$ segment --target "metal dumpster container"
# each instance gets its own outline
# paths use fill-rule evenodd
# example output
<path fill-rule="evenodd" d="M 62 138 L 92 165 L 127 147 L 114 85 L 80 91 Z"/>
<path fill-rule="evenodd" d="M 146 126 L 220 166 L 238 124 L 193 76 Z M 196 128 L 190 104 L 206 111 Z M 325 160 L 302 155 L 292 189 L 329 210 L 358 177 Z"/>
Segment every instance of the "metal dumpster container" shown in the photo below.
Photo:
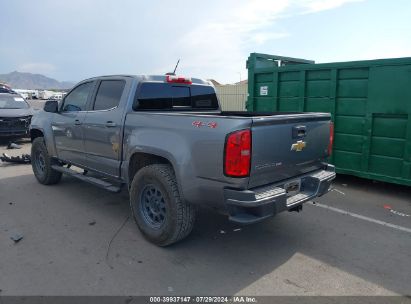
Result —
<path fill-rule="evenodd" d="M 293 58 L 252 53 L 247 60 L 248 78 L 248 97 L 246 106 L 248 111 L 281 111 L 330 112 L 334 123 L 334 146 L 330 161 L 335 164 L 337 172 L 378 180 L 411 186 L 411 58 L 402 58 L 315 64 L 313 61 Z"/>

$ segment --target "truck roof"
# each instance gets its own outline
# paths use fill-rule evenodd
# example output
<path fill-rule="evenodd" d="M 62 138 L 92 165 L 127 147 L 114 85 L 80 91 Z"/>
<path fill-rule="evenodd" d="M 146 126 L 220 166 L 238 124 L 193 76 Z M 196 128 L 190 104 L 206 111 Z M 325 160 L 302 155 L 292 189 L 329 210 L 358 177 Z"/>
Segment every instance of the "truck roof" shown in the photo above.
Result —
<path fill-rule="evenodd" d="M 141 75 L 121 74 L 116 74 L 112 75 L 107 75 L 97 76 L 82 80 L 81 82 L 105 78 L 120 77 L 128 77 L 133 78 L 139 81 L 156 82 L 165 82 L 166 80 L 167 75 Z M 207 85 L 213 86 L 213 84 L 209 81 L 198 78 L 191 78 L 191 80 L 192 84 L 196 84 Z"/>

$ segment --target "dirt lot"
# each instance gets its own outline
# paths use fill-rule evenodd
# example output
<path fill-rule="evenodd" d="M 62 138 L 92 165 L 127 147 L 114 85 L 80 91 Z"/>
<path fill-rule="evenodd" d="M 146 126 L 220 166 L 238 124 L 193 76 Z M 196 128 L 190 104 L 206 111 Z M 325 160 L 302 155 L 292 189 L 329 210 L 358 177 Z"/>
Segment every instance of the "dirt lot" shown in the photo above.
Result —
<path fill-rule="evenodd" d="M 228 223 L 225 217 L 201 210 L 193 233 L 184 241 L 168 248 L 159 248 L 145 241 L 129 216 L 128 193 L 112 194 L 66 176 L 59 185 L 44 186 L 37 183 L 29 165 L 0 164 L 0 295 L 230 295 L 234 294 L 251 295 L 378 295 L 411 294 L 411 188 L 369 181 L 347 176 L 339 176 L 335 184 L 335 190 L 313 204 L 306 204 L 302 213 L 283 213 L 270 220 L 256 225 L 241 227 Z M 19 154 L 29 151 L 31 143 L 22 141 L 23 150 L 6 150 L 6 140 L 0 143 L 0 153 Z M 15 244 L 9 237 L 21 233 L 24 238 Z"/>

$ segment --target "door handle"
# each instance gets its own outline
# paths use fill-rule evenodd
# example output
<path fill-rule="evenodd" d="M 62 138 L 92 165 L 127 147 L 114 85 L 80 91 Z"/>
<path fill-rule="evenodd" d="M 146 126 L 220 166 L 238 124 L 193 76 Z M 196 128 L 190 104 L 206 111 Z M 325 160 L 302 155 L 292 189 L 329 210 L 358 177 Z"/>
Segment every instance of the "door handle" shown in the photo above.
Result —
<path fill-rule="evenodd" d="M 81 121 L 77 119 L 76 119 L 74 123 L 76 125 L 81 125 Z"/>
<path fill-rule="evenodd" d="M 106 123 L 106 127 L 116 127 L 116 123 L 112 121 L 107 121 Z"/>

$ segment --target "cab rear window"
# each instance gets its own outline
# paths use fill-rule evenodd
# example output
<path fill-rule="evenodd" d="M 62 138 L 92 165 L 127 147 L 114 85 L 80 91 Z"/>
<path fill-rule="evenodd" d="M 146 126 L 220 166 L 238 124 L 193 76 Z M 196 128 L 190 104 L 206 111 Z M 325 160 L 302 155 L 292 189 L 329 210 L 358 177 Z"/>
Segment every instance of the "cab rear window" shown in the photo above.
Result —
<path fill-rule="evenodd" d="M 146 83 L 142 83 L 139 89 L 136 100 L 134 104 L 134 110 L 180 110 L 203 109 L 218 109 L 218 101 L 214 90 L 211 86 L 195 85 L 189 85 L 191 86 L 165 83 L 152 83 L 148 82 Z"/>

